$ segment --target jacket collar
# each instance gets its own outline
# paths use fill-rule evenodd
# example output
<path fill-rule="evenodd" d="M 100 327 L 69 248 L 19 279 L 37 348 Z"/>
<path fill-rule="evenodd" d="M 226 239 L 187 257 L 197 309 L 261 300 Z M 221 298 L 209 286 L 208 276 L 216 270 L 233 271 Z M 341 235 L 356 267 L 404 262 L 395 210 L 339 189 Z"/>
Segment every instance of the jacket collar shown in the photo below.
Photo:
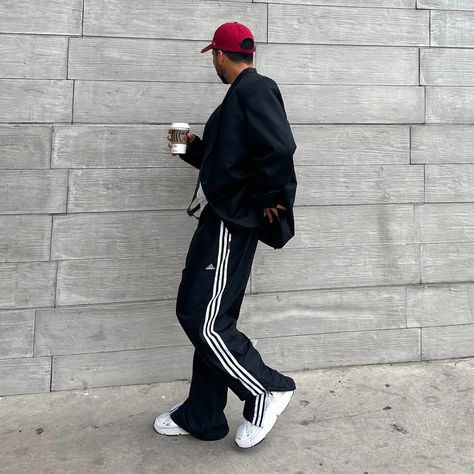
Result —
<path fill-rule="evenodd" d="M 253 73 L 257 73 L 256 68 L 252 67 L 248 67 L 248 68 L 243 69 L 237 77 L 236 77 L 231 85 L 231 87 L 235 85 L 246 75 L 253 72 Z"/>
<path fill-rule="evenodd" d="M 252 67 L 248 67 L 248 68 L 243 69 L 240 73 L 234 80 L 228 89 L 225 97 L 228 97 L 233 90 L 234 90 L 237 85 L 242 79 L 244 77 L 249 74 L 253 73 L 257 73 L 257 72 L 256 68 Z"/>

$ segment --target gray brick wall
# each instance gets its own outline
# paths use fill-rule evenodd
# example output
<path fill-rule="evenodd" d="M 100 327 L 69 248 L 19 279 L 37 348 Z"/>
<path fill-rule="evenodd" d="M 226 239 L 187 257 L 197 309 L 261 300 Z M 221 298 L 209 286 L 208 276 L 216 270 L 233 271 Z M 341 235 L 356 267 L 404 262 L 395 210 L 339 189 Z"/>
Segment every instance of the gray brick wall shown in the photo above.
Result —
<path fill-rule="evenodd" d="M 297 236 L 281 251 L 259 244 L 239 323 L 271 365 L 284 370 L 474 356 L 474 6 L 471 0 L 298 0 L 184 1 L 178 9 L 170 0 L 50 0 L 46 2 L 0 0 L 0 395 L 175 380 L 190 376 L 192 348 L 175 317 L 175 298 L 187 248 L 197 222 L 184 213 L 196 181 L 196 170 L 170 155 L 165 138 L 169 122 L 187 120 L 199 135 L 209 114 L 227 92 L 215 73 L 210 56 L 199 54 L 217 26 L 226 21 L 242 21 L 252 28 L 258 42 L 255 67 L 279 83 L 298 147 L 295 157 L 299 185 L 295 211 Z"/>

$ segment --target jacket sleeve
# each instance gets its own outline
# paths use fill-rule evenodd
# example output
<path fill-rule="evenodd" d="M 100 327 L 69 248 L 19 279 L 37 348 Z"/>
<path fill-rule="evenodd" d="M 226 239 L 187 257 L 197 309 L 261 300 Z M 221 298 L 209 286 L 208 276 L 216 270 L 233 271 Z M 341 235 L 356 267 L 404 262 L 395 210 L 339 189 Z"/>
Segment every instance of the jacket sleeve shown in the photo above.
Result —
<path fill-rule="evenodd" d="M 293 156 L 296 146 L 286 114 L 282 97 L 277 84 L 269 78 L 255 82 L 251 93 L 246 97 L 247 141 L 254 171 L 252 190 L 258 204 L 264 207 L 274 207 L 278 204 L 282 204 L 285 200 L 286 187 L 295 185 L 292 181 L 294 174 Z"/>
<path fill-rule="evenodd" d="M 187 146 L 185 154 L 179 154 L 179 157 L 184 161 L 198 169 L 200 169 L 201 164 L 203 159 L 205 150 L 204 141 L 199 137 L 196 134 L 194 140 Z"/>

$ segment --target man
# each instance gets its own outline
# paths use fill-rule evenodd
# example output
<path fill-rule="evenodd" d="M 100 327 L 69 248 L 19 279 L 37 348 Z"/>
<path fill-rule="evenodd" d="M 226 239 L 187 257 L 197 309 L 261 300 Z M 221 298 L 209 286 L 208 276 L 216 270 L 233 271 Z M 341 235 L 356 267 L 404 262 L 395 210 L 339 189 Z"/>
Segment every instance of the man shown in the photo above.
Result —
<path fill-rule="evenodd" d="M 215 69 L 223 83 L 231 84 L 222 103 L 213 113 L 206 124 L 202 139 L 192 133 L 187 134 L 188 144 L 187 153 L 178 156 L 200 170 L 196 190 L 188 210 L 190 215 L 203 206 L 197 228 L 191 241 L 177 296 L 176 311 L 179 322 L 194 346 L 192 379 L 188 398 L 156 418 L 154 425 L 156 432 L 167 435 L 190 434 L 202 440 L 217 440 L 226 436 L 229 430 L 224 411 L 229 387 L 244 403 L 243 422 L 237 429 L 235 441 L 239 447 L 248 448 L 263 440 L 287 406 L 296 387 L 293 379 L 267 366 L 247 336 L 237 329 L 236 325 L 262 226 L 269 225 L 277 227 L 284 216 L 291 221 L 296 182 L 292 156 L 296 148 L 278 87 L 272 79 L 257 73 L 253 66 L 253 53 L 256 49 L 252 32 L 244 25 L 235 22 L 222 24 L 215 32 L 212 42 L 201 53 L 211 50 Z M 190 209 L 196 196 L 199 202 L 195 209 Z M 283 244 L 291 235 L 284 238 Z"/>

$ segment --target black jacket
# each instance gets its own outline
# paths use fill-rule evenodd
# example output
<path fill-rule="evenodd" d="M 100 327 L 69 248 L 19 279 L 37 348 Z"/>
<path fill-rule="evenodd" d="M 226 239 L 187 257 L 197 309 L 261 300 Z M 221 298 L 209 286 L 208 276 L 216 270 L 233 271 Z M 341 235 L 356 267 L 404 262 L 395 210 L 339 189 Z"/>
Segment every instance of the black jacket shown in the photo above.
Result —
<path fill-rule="evenodd" d="M 293 232 L 289 239 L 294 234 L 293 207 L 296 190 L 296 178 L 293 161 L 293 156 L 296 146 L 287 118 L 281 93 L 275 81 L 268 77 L 257 73 L 255 68 L 250 67 L 243 70 L 230 86 L 223 101 L 211 115 L 205 126 L 202 140 L 197 136 L 188 147 L 186 154 L 179 154 L 180 158 L 200 170 L 199 177 L 208 203 L 222 219 L 241 226 L 251 228 L 260 226 L 269 220 L 264 215 L 264 207 L 274 207 L 281 203 L 288 211 L 279 210 L 279 214 L 285 212 Z"/>

